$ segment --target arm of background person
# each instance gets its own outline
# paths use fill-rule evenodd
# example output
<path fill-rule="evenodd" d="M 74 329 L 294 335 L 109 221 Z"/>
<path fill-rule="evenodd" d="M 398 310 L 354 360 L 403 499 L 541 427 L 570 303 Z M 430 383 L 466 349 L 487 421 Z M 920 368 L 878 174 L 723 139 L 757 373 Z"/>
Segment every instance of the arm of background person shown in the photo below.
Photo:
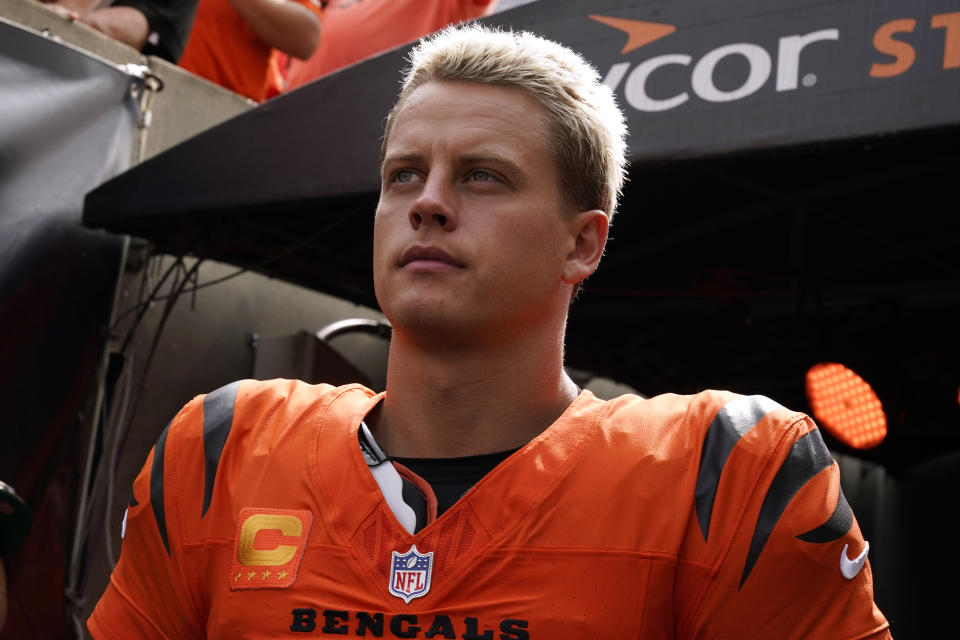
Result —
<path fill-rule="evenodd" d="M 66 11 L 56 11 L 64 15 L 69 12 L 74 12 L 77 16 L 84 15 L 92 10 L 98 4 L 99 0 L 41 0 L 46 4 L 55 10 L 58 8 L 68 10 Z"/>
<path fill-rule="evenodd" d="M 150 32 L 150 28 L 147 20 L 143 13 L 131 7 L 107 7 L 91 11 L 97 4 L 98 0 L 59 0 L 55 2 L 45 3 L 47 7 L 67 19 L 82 22 L 114 39 L 129 45 L 139 50 L 143 47 Z"/>
<path fill-rule="evenodd" d="M 297 3 L 286 0 L 229 0 L 230 4 L 249 25 L 261 40 L 270 47 L 302 59 L 308 58 L 314 51 L 319 43 L 320 27 L 318 17 L 307 8 Z"/>
<path fill-rule="evenodd" d="M 150 26 L 144 14 L 135 8 L 122 6 L 98 9 L 80 17 L 79 20 L 115 39 L 131 46 L 138 50 L 143 49 L 150 32 Z"/>
<path fill-rule="evenodd" d="M 198 0 L 112 0 L 112 5 L 94 9 L 100 0 L 41 0 L 47 8 L 68 20 L 82 22 L 112 38 L 135 48 L 147 55 L 155 55 L 175 63 L 181 58 L 194 17 Z"/>

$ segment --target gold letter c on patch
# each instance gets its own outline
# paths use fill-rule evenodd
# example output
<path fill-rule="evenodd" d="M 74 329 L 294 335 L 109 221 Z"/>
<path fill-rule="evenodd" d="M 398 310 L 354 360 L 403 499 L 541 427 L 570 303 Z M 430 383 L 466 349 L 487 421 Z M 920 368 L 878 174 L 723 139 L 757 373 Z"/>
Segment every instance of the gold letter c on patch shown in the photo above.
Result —
<path fill-rule="evenodd" d="M 283 536 L 296 537 L 302 536 L 303 524 L 300 519 L 292 515 L 270 514 L 256 514 L 250 516 L 243 522 L 240 532 L 238 550 L 238 561 L 244 566 L 279 566 L 287 564 L 295 557 L 298 547 L 294 545 L 284 544 L 277 544 L 273 549 L 258 549 L 253 546 L 257 533 L 264 530 L 279 530 Z"/>

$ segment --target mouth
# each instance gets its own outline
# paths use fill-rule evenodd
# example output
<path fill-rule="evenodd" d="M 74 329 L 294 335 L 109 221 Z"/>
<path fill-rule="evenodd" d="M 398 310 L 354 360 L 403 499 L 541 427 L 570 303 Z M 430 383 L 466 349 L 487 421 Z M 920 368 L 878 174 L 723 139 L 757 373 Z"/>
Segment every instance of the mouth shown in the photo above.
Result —
<path fill-rule="evenodd" d="M 440 266 L 448 268 L 462 268 L 464 264 L 439 247 L 430 246 L 414 245 L 407 249 L 401 256 L 399 263 L 400 268 L 409 267 L 421 267 Z"/>

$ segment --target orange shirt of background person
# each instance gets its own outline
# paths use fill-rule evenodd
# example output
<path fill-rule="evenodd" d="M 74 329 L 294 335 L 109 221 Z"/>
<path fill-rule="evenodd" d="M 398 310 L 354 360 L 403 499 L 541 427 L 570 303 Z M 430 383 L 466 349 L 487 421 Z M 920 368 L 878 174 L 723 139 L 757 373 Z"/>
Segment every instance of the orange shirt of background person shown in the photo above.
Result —
<path fill-rule="evenodd" d="M 319 20 L 320 10 L 318 0 L 200 0 L 193 28 L 180 64 L 186 70 L 254 100 L 261 101 L 265 99 L 269 60 L 273 49 L 281 50 L 293 56 L 308 57 L 316 48 L 319 37 Z"/>
<path fill-rule="evenodd" d="M 286 90 L 294 89 L 331 72 L 381 52 L 406 43 L 451 24 L 490 14 L 497 0 L 332 0 L 324 5 L 323 36 L 317 50 L 306 60 L 290 59 L 286 77 Z"/>

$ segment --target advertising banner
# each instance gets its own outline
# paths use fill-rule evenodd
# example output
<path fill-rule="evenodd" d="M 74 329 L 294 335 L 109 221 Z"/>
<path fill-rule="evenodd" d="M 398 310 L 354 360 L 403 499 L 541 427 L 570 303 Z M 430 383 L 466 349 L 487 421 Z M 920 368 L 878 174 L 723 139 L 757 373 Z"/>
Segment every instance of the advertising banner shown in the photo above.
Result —
<path fill-rule="evenodd" d="M 510 24 L 534 30 L 574 47 L 594 63 L 618 97 L 629 119 L 631 155 L 635 162 L 881 135 L 960 123 L 960 0 L 835 0 L 826 2 L 741 0 L 723 2 L 693 1 L 631 1 L 588 3 L 538 3 L 519 8 Z"/>

